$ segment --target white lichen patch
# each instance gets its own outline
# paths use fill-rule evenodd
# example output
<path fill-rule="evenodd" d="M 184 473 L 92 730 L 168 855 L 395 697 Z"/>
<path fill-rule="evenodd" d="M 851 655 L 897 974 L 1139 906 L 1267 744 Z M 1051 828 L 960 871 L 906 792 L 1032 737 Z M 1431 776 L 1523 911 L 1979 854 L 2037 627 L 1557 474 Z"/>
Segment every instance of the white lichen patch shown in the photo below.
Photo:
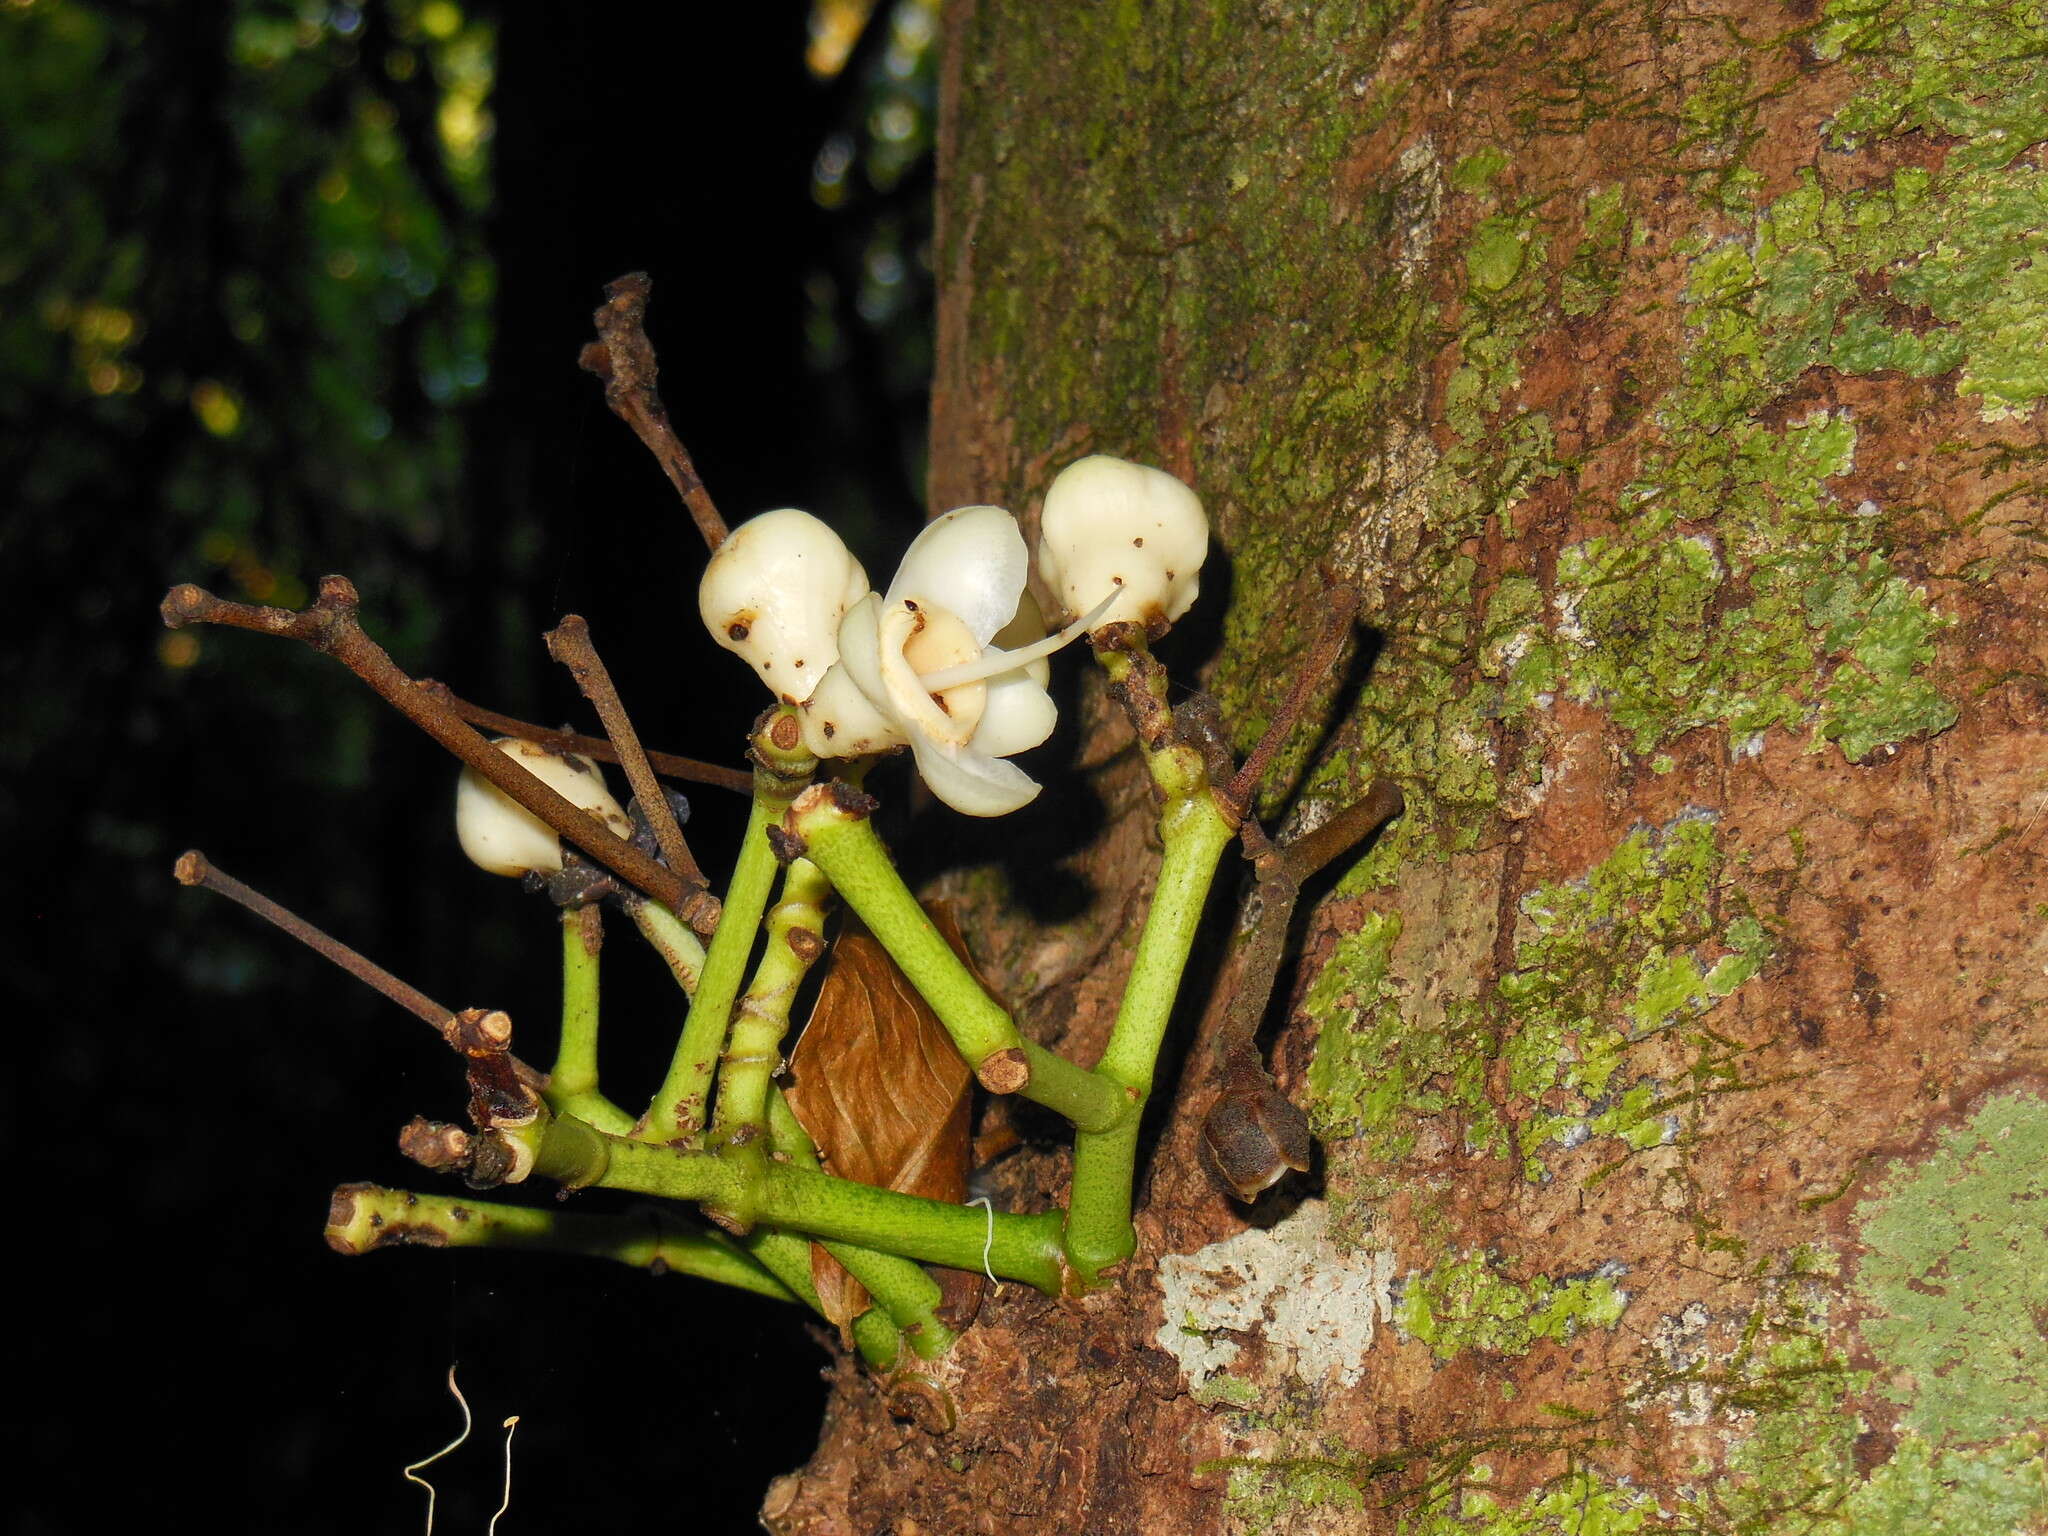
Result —
<path fill-rule="evenodd" d="M 1640 1407 L 1656 1401 L 1666 1407 L 1674 1424 L 1688 1427 L 1706 1424 L 1713 1412 L 1714 1396 L 1704 1377 L 1709 1361 L 1709 1330 L 1714 1318 L 1704 1303 L 1694 1300 L 1678 1313 L 1660 1317 L 1647 1341 L 1660 1366 L 1655 1383 L 1638 1391 L 1632 1402 Z"/>
<path fill-rule="evenodd" d="M 1441 160 L 1433 138 L 1426 135 L 1403 151 L 1396 165 L 1394 220 L 1402 235 L 1397 265 L 1403 287 L 1414 288 L 1426 278 L 1444 201 L 1444 186 Z"/>
<path fill-rule="evenodd" d="M 1326 1205 L 1310 1200 L 1271 1230 L 1249 1229 L 1188 1255 L 1165 1255 L 1157 1269 L 1166 1316 L 1155 1342 L 1176 1358 L 1192 1392 L 1202 1394 L 1213 1377 L 1233 1364 L 1244 1350 L 1235 1335 L 1256 1335 L 1265 1342 L 1262 1377 L 1290 1376 L 1311 1386 L 1355 1386 L 1378 1325 L 1391 1320 L 1395 1255 L 1391 1249 L 1345 1252 L 1329 1240 Z"/>

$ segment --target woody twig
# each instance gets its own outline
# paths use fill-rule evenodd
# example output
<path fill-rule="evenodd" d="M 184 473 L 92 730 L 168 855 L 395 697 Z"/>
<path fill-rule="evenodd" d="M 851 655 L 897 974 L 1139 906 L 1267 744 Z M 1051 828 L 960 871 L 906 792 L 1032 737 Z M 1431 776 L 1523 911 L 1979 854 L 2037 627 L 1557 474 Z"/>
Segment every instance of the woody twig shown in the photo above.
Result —
<path fill-rule="evenodd" d="M 437 699 L 462 720 L 489 731 L 533 741 L 556 753 L 574 753 L 600 762 L 620 764 L 619 754 L 605 738 L 545 727 L 496 712 L 459 697 L 444 683 L 431 679 L 417 679 L 414 686 Z M 748 771 L 649 749 L 644 754 L 656 773 L 662 777 L 752 794 L 752 775 Z"/>
<path fill-rule="evenodd" d="M 314 604 L 298 611 L 227 601 L 191 583 L 173 587 L 161 603 L 160 613 L 167 627 L 209 623 L 295 639 L 335 658 L 456 757 L 558 833 L 640 890 L 681 914 L 689 905 L 693 888 L 680 876 L 611 831 L 505 755 L 429 691 L 421 689 L 362 628 L 358 620 L 359 596 L 346 576 L 323 576 Z M 715 907 L 708 916 L 700 913 L 701 932 L 715 926 Z"/>
<path fill-rule="evenodd" d="M 696 471 L 690 454 L 675 434 L 655 385 L 659 373 L 654 351 L 643 327 L 652 284 L 646 273 L 629 273 L 606 285 L 607 300 L 592 316 L 599 338 L 583 347 L 578 364 L 604 381 L 607 405 L 631 428 L 657 460 L 691 514 L 709 550 L 717 550 L 729 531 Z"/>
<path fill-rule="evenodd" d="M 715 929 L 719 906 L 705 882 L 609 674 L 592 641 L 588 624 L 580 615 L 569 614 L 544 637 L 551 656 L 568 670 L 578 687 L 597 712 L 668 867 L 694 889 L 677 915 L 700 931 Z"/>

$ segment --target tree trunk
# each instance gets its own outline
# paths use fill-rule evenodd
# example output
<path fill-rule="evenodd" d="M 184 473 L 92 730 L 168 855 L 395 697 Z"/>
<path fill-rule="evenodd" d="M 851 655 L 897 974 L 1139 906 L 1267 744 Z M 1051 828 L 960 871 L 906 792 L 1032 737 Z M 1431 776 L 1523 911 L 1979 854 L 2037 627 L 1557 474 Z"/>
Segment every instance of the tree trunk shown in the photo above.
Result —
<path fill-rule="evenodd" d="M 1058 466 L 1098 449 L 1170 467 L 1205 496 L 1222 556 L 1172 664 L 1218 696 L 1242 752 L 1257 738 L 1338 582 L 1360 590 L 1374 635 L 1283 763 L 1267 815 L 1310 819 L 1389 774 L 1410 809 L 1298 922 L 1302 961 L 1269 1021 L 1280 1083 L 1309 1107 L 1323 1147 L 1317 1176 L 1243 1209 L 1219 1192 L 1193 1151 L 1215 1073 L 1193 1050 L 1151 1152 L 1138 1256 L 1105 1293 L 1061 1304 L 1009 1286 L 961 1345 L 951 1435 L 892 1421 L 876 1388 L 846 1366 L 814 1461 L 770 1490 L 773 1531 L 2012 1532 L 2048 1520 L 2048 777 L 2042 414 L 2048 383 L 2048 30 L 2010 0 L 1384 6 L 1280 0 L 1078 5 L 959 0 L 951 7 L 938 260 L 942 291 L 932 503 L 1034 506 Z M 982 960 L 1037 1034 L 1087 1061 L 1103 1042 L 1152 870 L 1147 794 L 1124 727 L 1092 679 L 1075 703 L 1077 771 L 1020 847 L 1066 846 L 1059 867 L 955 877 Z M 999 1203 L 1037 1209 L 1063 1194 L 1064 1149 L 1049 1140 L 992 1170 Z"/>

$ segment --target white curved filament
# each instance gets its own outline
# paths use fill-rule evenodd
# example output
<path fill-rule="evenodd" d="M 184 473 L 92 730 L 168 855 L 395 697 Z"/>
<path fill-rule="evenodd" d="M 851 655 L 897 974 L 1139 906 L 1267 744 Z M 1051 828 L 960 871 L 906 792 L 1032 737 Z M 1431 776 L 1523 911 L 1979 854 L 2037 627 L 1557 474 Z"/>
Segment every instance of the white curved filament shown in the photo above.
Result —
<path fill-rule="evenodd" d="M 1081 637 L 1111 606 L 1120 594 L 1113 591 L 1086 614 L 1055 634 L 1032 644 L 1009 651 L 988 648 L 974 661 L 920 675 L 919 682 L 928 692 L 940 692 L 969 683 L 984 680 L 1022 667 L 1033 661 L 1052 654 Z"/>
<path fill-rule="evenodd" d="M 432 1536 L 436 1496 L 436 1490 L 431 1483 L 415 1474 L 420 1470 L 446 1456 L 466 1441 L 472 1429 L 472 1416 L 468 1405 L 456 1382 L 456 1364 L 451 1364 L 447 1377 L 448 1389 L 461 1408 L 464 1422 L 460 1433 L 444 1447 L 403 1469 L 403 1478 L 427 1489 L 428 1501 L 426 1520 L 426 1536 Z"/>

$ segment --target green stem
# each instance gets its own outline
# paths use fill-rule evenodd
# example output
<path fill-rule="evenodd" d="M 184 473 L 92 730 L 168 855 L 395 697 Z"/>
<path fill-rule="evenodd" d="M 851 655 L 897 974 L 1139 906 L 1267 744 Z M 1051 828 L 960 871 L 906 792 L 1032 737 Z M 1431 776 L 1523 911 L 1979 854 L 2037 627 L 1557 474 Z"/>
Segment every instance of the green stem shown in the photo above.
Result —
<path fill-rule="evenodd" d="M 1121 1087 L 1023 1038 L 1007 1012 L 987 993 L 941 935 L 896 871 L 860 801 L 824 785 L 801 796 L 788 821 L 807 852 L 896 962 L 940 1020 L 963 1057 L 985 1088 L 998 1093 L 1016 1092 L 1059 1113 L 1077 1125 L 1102 1130 L 1118 1124 L 1132 1108 Z"/>
<path fill-rule="evenodd" d="M 630 914 L 643 937 L 660 955 L 686 996 L 693 996 L 697 990 L 706 958 L 704 946 L 695 933 L 679 920 L 669 909 L 657 902 L 643 899 L 628 902 Z"/>
<path fill-rule="evenodd" d="M 600 1216 L 411 1192 L 355 1183 L 335 1190 L 325 1236 L 336 1251 L 353 1256 L 392 1246 L 491 1247 L 570 1253 L 607 1259 L 639 1268 L 686 1274 L 789 1302 L 801 1299 L 722 1234 L 687 1228 L 651 1209 L 623 1216 Z"/>
<path fill-rule="evenodd" d="M 808 1239 L 770 1228 L 759 1228 L 738 1241 L 746 1253 L 823 1317 L 823 1310 L 811 1277 L 811 1244 Z M 883 1372 L 893 1367 L 901 1354 L 901 1337 L 894 1323 L 879 1308 L 871 1308 L 853 1322 L 854 1345 L 871 1368 Z"/>
<path fill-rule="evenodd" d="M 785 870 L 780 899 L 767 915 L 767 942 L 753 979 L 738 1006 L 720 1071 L 714 1118 L 714 1145 L 742 1147 L 758 1144 L 767 1128 L 767 1104 L 795 994 L 811 964 L 823 953 L 824 904 L 833 889 L 817 866 L 806 859 L 796 859 Z"/>
<path fill-rule="evenodd" d="M 562 969 L 563 1000 L 560 1038 L 555 1062 L 548 1075 L 550 1089 L 564 1095 L 576 1095 L 598 1089 L 597 1037 L 599 1020 L 599 950 L 601 942 L 601 909 L 593 906 L 562 911 L 560 921 L 563 948 Z"/>
<path fill-rule="evenodd" d="M 1057 1212 L 1040 1215 L 996 1214 L 992 1239 L 988 1215 L 981 1210 L 896 1193 L 785 1165 L 770 1165 L 761 1204 L 762 1219 L 769 1224 L 953 1268 L 980 1271 L 986 1246 L 989 1269 L 1000 1276 L 1025 1282 L 1051 1295 L 1061 1293 L 1065 1270 L 1060 1243 L 1061 1218 Z"/>
<path fill-rule="evenodd" d="M 951 1348 L 958 1335 L 937 1316 L 943 1293 L 937 1282 L 914 1262 L 889 1254 L 840 1242 L 824 1242 L 823 1249 L 859 1281 L 923 1359 L 937 1358 Z M 779 1088 L 768 1095 L 767 1114 L 771 1146 L 796 1167 L 815 1172 L 820 1167 L 813 1141 L 791 1110 Z"/>
<path fill-rule="evenodd" d="M 1150 1092 L 1157 1059 L 1220 855 L 1233 833 L 1205 790 L 1169 803 L 1162 819 L 1166 854 L 1111 1038 L 1097 1070 L 1132 1093 L 1140 1110 Z M 1076 1131 L 1074 1171 L 1067 1216 L 1066 1250 L 1084 1286 L 1095 1286 L 1106 1271 L 1131 1256 L 1136 1242 L 1131 1219 L 1139 1115 L 1106 1132 Z"/>
<path fill-rule="evenodd" d="M 593 906 L 562 912 L 563 966 L 563 999 L 560 1041 L 555 1063 L 549 1074 L 544 1096 L 553 1112 L 575 1116 L 603 1130 L 622 1133 L 633 1128 L 633 1118 L 599 1091 L 597 1048 L 599 1017 L 599 953 L 602 935 L 600 908 Z"/>
<path fill-rule="evenodd" d="M 1096 1070 L 1142 1095 L 1150 1093 L 1156 1063 L 1220 857 L 1235 835 L 1204 784 L 1198 791 L 1169 802 L 1160 818 L 1164 858 L 1113 1032 Z"/>
<path fill-rule="evenodd" d="M 794 727 L 793 713 L 773 710 L 757 725 L 753 743 L 756 757 L 755 792 L 723 914 L 706 956 L 695 996 L 667 1076 L 652 1101 L 639 1134 L 659 1143 L 682 1140 L 701 1146 L 714 1066 L 723 1046 L 735 1002 L 778 863 L 766 832 L 777 823 L 815 764 L 807 757 L 782 763 L 772 747 L 771 732 L 786 719 Z"/>
<path fill-rule="evenodd" d="M 642 1139 L 608 1134 L 573 1119 L 557 1118 L 548 1123 L 534 1171 L 573 1187 L 601 1186 L 697 1203 L 740 1224 L 773 1226 L 823 1240 L 842 1241 L 920 1261 L 969 1270 L 982 1268 L 985 1251 L 992 1272 L 1058 1295 L 1065 1277 L 1059 1214 L 995 1216 L 993 1238 L 983 1211 L 879 1189 L 788 1164 L 767 1162 L 757 1170 L 728 1157 L 653 1144 Z"/>
<path fill-rule="evenodd" d="M 1130 1093 L 1140 1113 L 1151 1090 L 1157 1060 L 1220 856 L 1235 834 L 1233 824 L 1216 803 L 1202 755 L 1164 729 L 1150 735 L 1141 726 L 1139 743 L 1149 770 L 1165 801 L 1159 821 L 1165 856 L 1111 1038 L 1095 1070 Z M 1136 1250 L 1131 1218 L 1139 1114 L 1103 1132 L 1077 1127 L 1073 1179 L 1066 1221 L 1066 1251 L 1082 1287 L 1091 1288 Z M 1146 700 L 1164 714 L 1164 673 L 1146 656 L 1111 651 L 1100 658 L 1114 681 L 1145 692 Z"/>

